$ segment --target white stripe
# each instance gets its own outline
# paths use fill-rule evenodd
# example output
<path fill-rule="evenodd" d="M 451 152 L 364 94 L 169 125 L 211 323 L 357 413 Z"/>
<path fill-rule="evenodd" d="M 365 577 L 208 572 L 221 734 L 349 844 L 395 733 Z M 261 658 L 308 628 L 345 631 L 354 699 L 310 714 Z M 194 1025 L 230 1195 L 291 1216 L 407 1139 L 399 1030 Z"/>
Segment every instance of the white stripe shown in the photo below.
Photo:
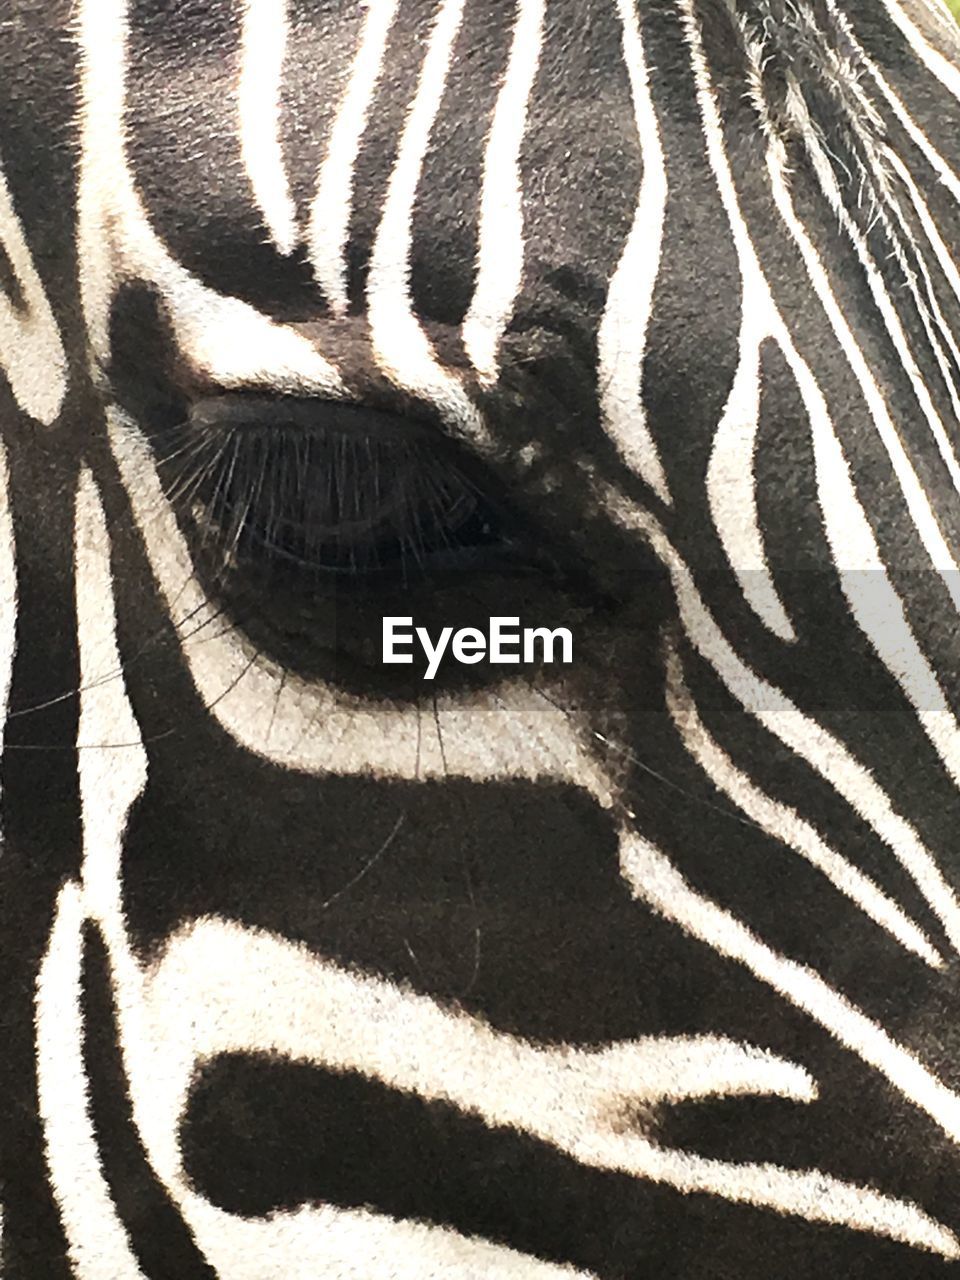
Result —
<path fill-rule="evenodd" d="M 700 31 L 690 5 L 685 5 L 684 16 L 708 157 L 734 242 L 742 281 L 740 305 L 739 362 L 734 384 L 716 433 L 707 476 L 707 490 L 711 514 L 726 555 L 746 600 L 767 627 L 782 640 L 793 641 L 796 636 L 771 575 L 759 520 L 756 496 L 755 453 L 760 411 L 760 347 L 764 339 L 783 328 L 743 217 L 725 148 L 723 130 L 703 52 Z"/>
<path fill-rule="evenodd" d="M 769 834 L 805 859 L 877 924 L 908 950 L 918 955 L 935 968 L 941 968 L 944 962 L 918 925 L 868 877 L 826 843 L 815 829 L 792 808 L 769 797 L 740 770 L 712 737 L 701 720 L 691 692 L 684 681 L 681 659 L 675 645 L 668 642 L 666 656 L 667 681 L 666 696 L 668 710 L 687 750 L 712 782 L 739 807 L 746 816 Z"/>
<path fill-rule="evenodd" d="M 843 1045 L 869 1064 L 934 1121 L 953 1142 L 960 1142 L 960 1099 L 909 1052 L 824 981 L 818 973 L 784 957 L 763 943 L 737 918 L 691 887 L 664 854 L 638 835 L 625 832 L 621 834 L 621 872 L 639 900 L 724 956 L 736 961 L 830 1032 Z M 951 1259 L 960 1257 L 960 1243 L 946 1227 L 932 1221 L 913 1206 L 899 1202 L 897 1219 L 885 1233 L 904 1239 L 910 1231 L 919 1242 Z"/>
<path fill-rule="evenodd" d="M 387 40 L 400 0 L 369 0 L 366 17 L 350 79 L 331 132 L 326 154 L 320 169 L 307 232 L 308 252 L 315 276 L 335 316 L 344 316 L 348 307 L 345 254 L 351 213 L 355 165 L 374 93 L 382 72 Z"/>
<path fill-rule="evenodd" d="M 118 648 L 109 538 L 103 508 L 90 473 L 84 469 L 78 486 L 76 528 L 76 588 L 80 675 L 80 714 L 78 730 L 78 768 L 83 830 L 82 905 L 86 917 L 98 924 L 109 956 L 111 984 L 118 1016 L 118 1038 L 135 1124 L 154 1173 L 161 1165 L 151 1142 L 154 1099 L 137 1088 L 137 1077 L 152 1059 L 151 1028 L 143 1012 L 143 976 L 129 942 L 122 902 L 122 869 L 123 837 L 131 807 L 141 794 L 147 778 L 148 761 L 137 722 L 127 695 Z M 168 1138 L 176 1146 L 176 1133 Z"/>
<path fill-rule="evenodd" d="M 84 837 L 83 887 L 85 907 L 96 919 L 104 921 L 121 911 L 118 895 L 122 835 L 129 809 L 140 794 L 147 778 L 147 759 L 139 728 L 128 700 L 116 638 L 116 626 L 106 521 L 95 483 L 85 468 L 78 484 L 76 511 L 76 598 L 80 688 L 80 710 L 78 728 L 78 773 Z"/>
<path fill-rule="evenodd" d="M 19 407 L 31 417 L 44 425 L 50 425 L 58 417 L 66 390 L 66 360 L 59 330 L 26 242 L 22 226 L 17 216 L 3 170 L 0 164 L 0 251 L 6 254 L 20 288 L 24 306 L 16 309 L 5 293 L 0 292 L 0 370 L 6 377 Z"/>
<path fill-rule="evenodd" d="M 707 472 L 707 494 L 711 515 L 727 558 L 736 575 L 745 600 L 773 634 L 784 641 L 795 641 L 796 633 L 774 583 L 766 553 L 757 507 L 755 458 L 761 406 L 761 341 L 780 325 L 769 313 L 769 299 L 765 289 L 745 287 L 742 299 L 742 326 L 738 342 L 740 358 L 730 395 L 716 429 Z"/>
<path fill-rule="evenodd" d="M 118 1216 L 102 1168 L 89 1108 L 82 1048 L 84 1037 L 80 996 L 83 919 L 120 916 L 119 883 L 121 836 L 129 807 L 141 790 L 147 773 L 139 732 L 126 699 L 114 636 L 115 627 L 107 535 L 102 507 L 89 470 L 83 469 L 77 489 L 75 519 L 75 594 L 80 671 L 80 709 L 77 756 L 83 827 L 83 888 L 71 881 L 62 888 L 48 948 L 38 975 L 36 1006 L 39 1102 L 52 1185 L 60 1208 L 71 1260 L 80 1280 L 100 1280 L 105 1275 L 127 1280 L 143 1277 L 125 1229 Z"/>
<path fill-rule="evenodd" d="M 713 1036 L 653 1037 L 591 1049 L 541 1047 L 494 1030 L 479 1020 L 378 979 L 344 971 L 284 939 L 223 921 L 204 920 L 177 935 L 150 978 L 149 997 L 153 1020 L 171 1057 L 169 1068 L 158 1063 L 158 1107 L 169 1116 L 179 1115 L 195 1062 L 229 1051 L 259 1052 L 377 1079 L 398 1091 L 448 1103 L 494 1127 L 515 1129 L 548 1143 L 583 1164 L 656 1181 L 684 1193 L 698 1192 L 823 1222 L 874 1232 L 952 1257 L 959 1252 L 953 1235 L 914 1206 L 838 1180 L 823 1172 L 711 1160 L 657 1143 L 655 1115 L 668 1103 L 707 1097 L 775 1096 L 811 1104 L 818 1094 L 804 1069 L 755 1047 Z"/>
<path fill-rule="evenodd" d="M 133 1118 L 153 1170 L 157 1169 L 156 1153 L 147 1141 L 151 1103 L 135 1087 L 135 1068 L 151 1055 L 150 1030 L 142 1015 L 142 975 L 129 943 L 122 904 L 122 865 L 123 837 L 130 809 L 144 789 L 148 765 L 139 727 L 127 696 L 116 636 L 116 619 L 110 559 L 110 545 L 103 508 L 90 472 L 83 470 L 78 487 L 76 511 L 76 595 L 80 673 L 80 713 L 78 729 L 78 768 L 83 832 L 82 907 L 85 917 L 98 924 L 109 956 L 111 985 L 118 1016 L 118 1039 L 129 1088 Z M 82 1028 L 70 1033 L 82 1037 Z"/>
<path fill-rule="evenodd" d="M 592 1272 L 543 1260 L 481 1238 L 463 1235 L 453 1228 L 409 1219 L 394 1219 L 365 1208 L 345 1209 L 328 1204 L 307 1204 L 290 1211 L 274 1210 L 262 1218 L 230 1214 L 190 1191 L 186 1208 L 193 1228 L 221 1280 L 385 1280 L 598 1280 Z"/>
<path fill-rule="evenodd" d="M 244 0 L 240 76 L 238 89 L 239 130 L 242 159 L 253 190 L 255 200 L 279 253 L 285 255 L 291 253 L 297 242 L 296 211 L 284 166 L 281 138 L 281 84 L 288 37 L 287 0 Z"/>
<path fill-rule="evenodd" d="M 73 880 L 64 885 L 59 894 L 47 949 L 39 968 L 35 1003 L 38 1105 L 50 1182 L 64 1229 L 72 1273 L 79 1280 L 144 1280 L 125 1228 L 118 1215 L 103 1171 L 90 1111 L 83 1055 L 84 1037 L 80 998 L 81 986 L 83 913 L 79 886 Z"/>
<path fill-rule="evenodd" d="M 359 1072 L 399 1091 L 434 1101 L 445 1101 L 492 1124 L 536 1133 L 564 1149 L 573 1150 L 588 1133 L 617 1136 L 617 1120 L 632 1108 L 715 1097 L 772 1096 L 809 1104 L 817 1098 L 816 1085 L 806 1070 L 767 1051 L 718 1036 L 650 1036 L 591 1048 L 540 1045 L 491 1027 L 484 1020 L 383 979 L 346 969 L 280 936 L 225 920 L 205 918 L 174 935 L 146 984 L 152 1022 L 170 1044 L 170 1072 L 164 1072 L 160 1110 L 175 1115 L 191 1081 L 183 1066 L 232 1052 L 272 1052 L 290 1061 L 309 1061 L 336 1072 Z M 654 1125 L 638 1121 L 632 1134 Z"/>
<path fill-rule="evenodd" d="M 458 379 L 440 366 L 431 343 L 412 310 L 409 282 L 413 206 L 433 125 L 441 100 L 463 14 L 464 0 L 441 0 L 412 106 L 408 114 L 371 257 L 368 285 L 368 314 L 375 357 L 386 374 L 400 386 L 432 403 L 450 427 L 479 444 L 487 440 L 482 421 Z"/>
<path fill-rule="evenodd" d="M 517 13 L 510 56 L 504 82 L 499 94 L 485 153 L 479 228 L 479 245 L 477 283 L 471 305 L 462 327 L 465 350 L 483 382 L 491 383 L 497 379 L 499 346 L 513 309 L 522 278 L 525 247 L 519 157 L 527 120 L 528 101 L 537 73 L 542 46 L 545 0 L 517 0 Z"/>
<path fill-rule="evenodd" d="M 612 279 L 598 336 L 599 378 L 604 425 L 626 464 L 643 479 L 666 505 L 672 502 L 666 477 L 642 398 L 643 365 L 656 282 L 661 263 L 668 184 L 659 127 L 649 87 L 648 70 L 634 0 L 618 0 L 623 36 L 623 56 L 629 74 L 636 126 L 642 149 L 642 179 L 633 225 L 618 267 Z"/>

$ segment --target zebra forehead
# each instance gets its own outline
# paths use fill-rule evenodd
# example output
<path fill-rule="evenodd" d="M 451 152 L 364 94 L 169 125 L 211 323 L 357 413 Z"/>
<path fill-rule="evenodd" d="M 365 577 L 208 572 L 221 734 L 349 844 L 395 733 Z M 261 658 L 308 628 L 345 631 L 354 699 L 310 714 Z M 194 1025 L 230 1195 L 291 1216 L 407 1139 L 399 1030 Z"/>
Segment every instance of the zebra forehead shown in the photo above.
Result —
<path fill-rule="evenodd" d="M 282 39 L 257 40 L 256 5 L 235 6 L 188 1 L 161 12 L 154 3 L 133 3 L 128 12 L 124 127 L 130 167 L 151 222 L 177 258 L 214 288 L 248 297 L 267 311 L 310 316 L 318 309 L 317 281 L 304 260 L 308 246 L 338 223 L 350 271 L 351 300 L 362 298 L 366 267 L 408 125 L 416 111 L 429 116 L 411 216 L 410 265 L 419 312 L 442 321 L 463 320 L 475 276 L 483 186 L 501 182 L 510 195 L 510 165 L 485 173 L 498 100 L 509 74 L 517 81 L 516 104 L 523 125 L 517 158 L 524 175 L 521 199 L 531 268 L 544 272 L 575 265 L 602 282 L 630 226 L 643 164 L 618 8 L 604 0 L 556 0 L 548 5 L 507 6 L 489 0 L 446 7 L 429 0 L 393 0 L 381 5 L 290 6 Z M 447 50 L 436 48 L 443 10 L 458 11 Z M 523 8 L 542 8 L 541 21 L 520 28 Z"/>
<path fill-rule="evenodd" d="M 635 6 L 645 48 L 629 45 L 621 18 L 634 7 L 601 0 L 561 0 L 505 6 L 497 0 L 388 0 L 381 4 L 288 5 L 285 24 L 264 18 L 269 6 L 184 1 L 173 6 L 133 0 L 126 12 L 125 138 L 130 167 L 149 218 L 176 258 L 212 287 L 247 298 L 271 313 L 310 318 L 323 308 L 315 261 L 337 239 L 348 260 L 344 286 L 352 304 L 362 305 L 368 262 L 408 126 L 417 113 L 425 129 L 416 165 L 409 262 L 417 311 L 440 322 L 462 322 L 474 285 L 484 195 L 494 204 L 510 199 L 520 171 L 526 276 L 594 297 L 617 261 L 633 217 L 649 141 L 637 126 L 636 78 L 643 58 L 661 120 L 687 112 L 692 94 L 682 4 Z M 699 9 L 718 93 L 742 140 L 760 132 L 786 142 L 809 131 L 860 149 L 877 147 L 881 128 L 862 83 L 865 72 L 859 47 L 832 6 L 800 0 L 712 0 Z M 517 130 L 516 169 L 493 147 L 498 102 L 511 75 Z M 684 156 L 683 170 L 709 167 L 704 153 Z M 453 15 L 445 48 L 440 38 L 443 15 Z"/>
<path fill-rule="evenodd" d="M 384 0 L 377 4 L 156 3 L 134 0 L 87 11 L 116 13 L 124 39 L 120 120 L 126 173 L 147 221 L 172 259 L 215 295 L 237 298 L 274 320 L 303 324 L 363 315 L 383 282 L 395 278 L 444 365 L 490 370 L 490 344 L 500 357 L 497 374 L 532 411 L 540 388 L 527 377 L 531 363 L 547 358 L 550 406 L 560 365 L 584 372 L 572 385 L 578 411 L 595 412 L 597 376 L 623 404 L 633 401 L 613 376 L 614 365 L 638 364 L 641 349 L 624 341 L 625 323 L 640 330 L 655 287 L 661 297 L 646 342 L 646 400 L 669 412 L 715 420 L 729 386 L 712 371 L 732 349 L 738 318 L 725 301 L 742 281 L 743 262 L 733 222 L 758 230 L 774 215 L 764 161 L 774 155 L 784 176 L 824 163 L 827 201 L 873 212 L 888 203 L 882 124 L 867 86 L 868 64 L 857 35 L 870 34 L 871 16 L 857 8 L 858 34 L 832 4 L 799 0 L 675 0 L 662 4 L 607 0 Z M 371 348 L 361 321 L 307 335 L 342 373 L 370 372 Z M 738 164 L 743 203 L 732 215 L 717 203 L 716 170 L 705 104 L 713 100 Z M 796 262 L 778 273 L 785 283 L 803 274 Z M 215 306 L 206 312 L 209 333 L 217 329 Z M 101 92 L 94 74 L 87 92 Z"/>

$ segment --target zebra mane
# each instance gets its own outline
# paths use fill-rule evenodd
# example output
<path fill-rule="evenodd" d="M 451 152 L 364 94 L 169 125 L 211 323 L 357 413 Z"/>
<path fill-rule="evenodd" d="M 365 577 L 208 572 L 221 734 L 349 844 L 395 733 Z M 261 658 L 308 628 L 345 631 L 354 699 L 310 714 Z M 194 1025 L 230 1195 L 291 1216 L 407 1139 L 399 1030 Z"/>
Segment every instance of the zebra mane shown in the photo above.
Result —
<path fill-rule="evenodd" d="M 853 38 L 846 19 L 829 0 L 728 0 L 742 37 L 751 75 L 751 96 L 768 136 L 786 141 L 805 140 L 812 131 L 825 142 L 844 141 L 852 151 L 867 151 L 871 162 L 876 161 L 884 140 L 882 121 L 873 104 L 867 87 L 868 71 L 861 48 Z"/>
<path fill-rule="evenodd" d="M 739 31 L 748 65 L 749 96 L 776 164 L 787 183 L 802 169 L 813 170 L 840 223 L 875 246 L 880 255 L 898 265 L 907 288 L 916 283 L 917 261 L 900 183 L 892 165 L 886 125 L 874 102 L 875 86 L 870 63 L 846 13 L 835 0 L 725 0 Z"/>

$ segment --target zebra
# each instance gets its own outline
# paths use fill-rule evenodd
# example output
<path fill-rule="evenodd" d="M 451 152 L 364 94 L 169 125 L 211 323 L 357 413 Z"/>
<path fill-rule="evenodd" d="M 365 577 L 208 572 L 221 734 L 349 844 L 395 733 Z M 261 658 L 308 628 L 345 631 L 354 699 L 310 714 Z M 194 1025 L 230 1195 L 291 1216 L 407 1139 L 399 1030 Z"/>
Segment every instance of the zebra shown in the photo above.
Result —
<path fill-rule="evenodd" d="M 943 0 L 77 0 L 8 0 L 0 17 L 0 720 L 2 724 L 2 1264 L 3 1280 L 519 1277 L 940 1277 L 958 1262 L 957 879 L 960 328 L 960 40 Z M 376 644 L 382 619 L 403 613 L 432 628 L 511 616 L 574 634 L 570 666 L 385 668 Z"/>

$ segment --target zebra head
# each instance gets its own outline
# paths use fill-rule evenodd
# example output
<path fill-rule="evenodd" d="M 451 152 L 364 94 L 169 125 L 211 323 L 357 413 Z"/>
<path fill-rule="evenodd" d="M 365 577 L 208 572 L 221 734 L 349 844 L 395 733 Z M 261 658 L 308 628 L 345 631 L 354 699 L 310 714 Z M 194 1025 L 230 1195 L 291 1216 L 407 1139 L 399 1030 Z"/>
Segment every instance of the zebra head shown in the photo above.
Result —
<path fill-rule="evenodd" d="M 242 0 L 10 0 L 0 22 L 0 691 L 3 701 L 3 1277 L 178 1277 L 811 1276 L 940 1276 L 958 1259 L 957 893 L 960 328 L 960 42 L 939 0 Z M 426 635 L 487 627 L 494 618 L 572 635 L 573 659 L 384 664 L 383 620 L 401 617 Z"/>

